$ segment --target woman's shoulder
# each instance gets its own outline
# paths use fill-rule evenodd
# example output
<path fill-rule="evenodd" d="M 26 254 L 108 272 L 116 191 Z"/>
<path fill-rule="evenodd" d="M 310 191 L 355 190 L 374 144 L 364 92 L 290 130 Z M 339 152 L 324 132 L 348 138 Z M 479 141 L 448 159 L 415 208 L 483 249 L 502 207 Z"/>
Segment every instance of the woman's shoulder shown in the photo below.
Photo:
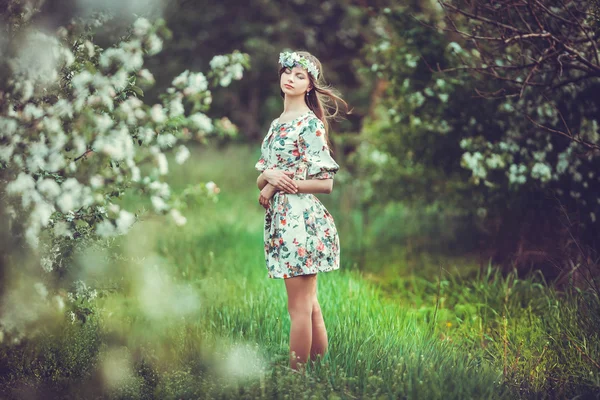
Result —
<path fill-rule="evenodd" d="M 308 113 L 306 117 L 303 121 L 304 121 L 306 125 L 313 127 L 317 129 L 322 128 L 324 124 L 323 123 L 320 118 L 317 117 L 315 113 L 311 111 L 311 112 Z"/>

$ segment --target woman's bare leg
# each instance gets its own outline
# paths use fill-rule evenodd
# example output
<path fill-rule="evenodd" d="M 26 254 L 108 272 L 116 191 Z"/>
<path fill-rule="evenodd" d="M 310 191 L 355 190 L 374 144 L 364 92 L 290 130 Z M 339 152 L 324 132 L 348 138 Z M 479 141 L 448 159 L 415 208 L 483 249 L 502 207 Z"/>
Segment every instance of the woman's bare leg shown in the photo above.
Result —
<path fill-rule="evenodd" d="M 323 317 L 316 293 L 313 301 L 312 316 L 312 344 L 310 354 L 311 360 L 315 361 L 319 355 L 322 359 L 327 351 L 328 343 L 328 337 Z"/>
<path fill-rule="evenodd" d="M 284 279 L 288 296 L 288 311 L 291 319 L 290 338 L 290 368 L 298 370 L 298 363 L 306 364 L 309 358 L 312 342 L 312 317 L 313 303 L 316 293 L 316 274 L 309 275 L 300 275 L 295 277 Z"/>

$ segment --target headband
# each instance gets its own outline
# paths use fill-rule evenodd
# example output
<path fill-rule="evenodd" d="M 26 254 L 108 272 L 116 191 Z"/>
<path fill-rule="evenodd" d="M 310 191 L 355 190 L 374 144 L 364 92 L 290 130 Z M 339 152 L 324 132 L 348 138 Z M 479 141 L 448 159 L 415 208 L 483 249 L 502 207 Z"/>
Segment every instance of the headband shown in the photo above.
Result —
<path fill-rule="evenodd" d="M 283 67 L 293 68 L 295 66 L 299 66 L 305 69 L 317 80 L 319 72 L 315 64 L 302 56 L 299 55 L 295 52 L 291 52 L 288 51 L 280 53 L 279 62 Z"/>

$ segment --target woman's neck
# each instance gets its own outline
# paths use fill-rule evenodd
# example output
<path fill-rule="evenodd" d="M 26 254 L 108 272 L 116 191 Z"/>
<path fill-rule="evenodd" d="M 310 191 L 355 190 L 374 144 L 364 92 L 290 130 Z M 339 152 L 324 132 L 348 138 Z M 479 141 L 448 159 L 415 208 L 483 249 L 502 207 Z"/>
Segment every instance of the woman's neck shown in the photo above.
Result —
<path fill-rule="evenodd" d="M 294 114 L 306 112 L 310 109 L 307 105 L 304 99 L 304 96 L 290 96 L 286 95 L 284 99 L 284 109 L 283 114 Z"/>

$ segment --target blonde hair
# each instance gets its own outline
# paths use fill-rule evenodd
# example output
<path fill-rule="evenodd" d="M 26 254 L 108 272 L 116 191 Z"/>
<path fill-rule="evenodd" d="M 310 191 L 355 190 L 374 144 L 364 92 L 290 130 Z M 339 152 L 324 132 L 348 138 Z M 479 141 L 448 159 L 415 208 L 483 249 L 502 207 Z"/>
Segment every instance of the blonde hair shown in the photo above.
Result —
<path fill-rule="evenodd" d="M 326 142 L 331 152 L 333 152 L 331 144 L 329 140 L 329 120 L 334 119 L 339 113 L 340 109 L 339 102 L 345 105 L 347 115 L 351 113 L 348 109 L 348 105 L 341 97 L 340 93 L 330 85 L 325 84 L 323 71 L 321 63 L 315 56 L 306 51 L 297 51 L 296 53 L 314 63 L 319 71 L 317 80 L 309 73 L 307 74 L 312 88 L 305 97 L 305 101 L 308 106 L 322 122 L 325 128 L 325 136 Z M 288 68 L 283 66 L 279 71 L 279 76 L 281 79 L 281 74 Z M 280 91 L 281 97 L 285 97 L 284 91 Z M 335 112 L 331 114 L 330 109 L 334 108 L 335 104 Z"/>

